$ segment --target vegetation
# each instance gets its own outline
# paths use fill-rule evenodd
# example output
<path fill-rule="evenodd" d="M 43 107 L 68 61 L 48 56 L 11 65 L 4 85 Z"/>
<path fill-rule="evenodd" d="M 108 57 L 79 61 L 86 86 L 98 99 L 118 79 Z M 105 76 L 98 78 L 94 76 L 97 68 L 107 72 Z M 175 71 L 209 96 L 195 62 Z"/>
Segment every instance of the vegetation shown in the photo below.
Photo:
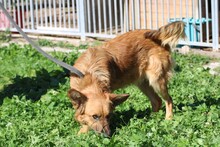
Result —
<path fill-rule="evenodd" d="M 84 147 L 95 146 L 167 146 L 172 147 L 181 146 L 219 146 L 220 142 L 220 110 L 220 77 L 216 76 L 210 75 L 208 69 L 204 69 L 203 65 L 208 63 L 211 59 L 205 57 L 194 55 L 183 55 L 175 53 L 173 55 L 176 61 L 175 73 L 169 85 L 169 91 L 174 100 L 174 119 L 170 121 L 164 120 L 165 114 L 165 107 L 163 106 L 162 110 L 157 113 L 152 113 L 149 101 L 136 87 L 132 86 L 114 91 L 117 93 L 131 93 L 130 98 L 124 103 L 117 107 L 111 119 L 112 137 L 108 138 L 97 134 L 91 131 L 87 134 L 81 135 L 77 135 L 80 125 L 73 119 L 74 111 L 69 100 L 66 95 L 69 88 L 69 83 L 68 72 L 45 58 L 28 45 L 22 47 L 15 44 L 12 44 L 7 47 L 0 47 L 0 130 L 0 146 L 82 146 Z M 72 53 L 52 53 L 53 56 L 70 64 L 72 64 L 79 54 L 75 46 Z"/>
<path fill-rule="evenodd" d="M 11 33 L 9 29 L 4 30 L 6 31 L 0 31 L 0 43 L 7 42 L 9 42 L 11 39 Z"/>
<path fill-rule="evenodd" d="M 55 42 L 45 39 L 38 39 L 37 43 L 39 44 L 37 45 L 50 47 L 55 47 L 70 48 L 74 48 L 74 45 L 71 44 L 66 42 L 61 41 L 57 42 Z"/>

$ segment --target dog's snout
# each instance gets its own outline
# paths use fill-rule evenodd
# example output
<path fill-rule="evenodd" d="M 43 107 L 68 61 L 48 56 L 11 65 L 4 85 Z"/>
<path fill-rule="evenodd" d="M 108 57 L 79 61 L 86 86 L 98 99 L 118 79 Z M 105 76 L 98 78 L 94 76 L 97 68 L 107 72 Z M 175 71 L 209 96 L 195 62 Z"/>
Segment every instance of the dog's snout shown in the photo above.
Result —
<path fill-rule="evenodd" d="M 107 125 L 103 127 L 102 133 L 107 137 L 109 137 L 111 135 L 111 131 L 109 127 L 109 125 Z"/>
<path fill-rule="evenodd" d="M 92 128 L 95 132 L 103 134 L 105 137 L 109 137 L 111 135 L 111 131 L 109 125 L 110 124 L 106 121 L 101 121 L 103 122 L 100 122 L 92 127 Z"/>

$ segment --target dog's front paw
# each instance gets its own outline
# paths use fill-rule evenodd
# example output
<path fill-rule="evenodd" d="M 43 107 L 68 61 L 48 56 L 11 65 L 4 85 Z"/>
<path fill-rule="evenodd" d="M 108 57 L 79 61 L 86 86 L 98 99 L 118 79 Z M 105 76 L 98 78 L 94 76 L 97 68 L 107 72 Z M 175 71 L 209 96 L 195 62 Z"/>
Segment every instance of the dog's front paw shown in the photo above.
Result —
<path fill-rule="evenodd" d="M 78 135 L 82 134 L 83 133 L 87 133 L 89 130 L 89 126 L 85 125 L 84 124 L 78 133 Z"/>

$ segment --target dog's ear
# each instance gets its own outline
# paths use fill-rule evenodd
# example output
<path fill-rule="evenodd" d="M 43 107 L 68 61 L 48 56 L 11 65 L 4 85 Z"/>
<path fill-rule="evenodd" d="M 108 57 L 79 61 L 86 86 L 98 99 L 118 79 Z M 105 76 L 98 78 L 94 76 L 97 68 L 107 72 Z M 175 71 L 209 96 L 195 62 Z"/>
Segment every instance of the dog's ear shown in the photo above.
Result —
<path fill-rule="evenodd" d="M 114 107 L 122 103 L 127 100 L 127 98 L 131 95 L 127 94 L 112 94 L 114 93 L 110 94 L 109 95 L 110 100 L 113 102 Z"/>
<path fill-rule="evenodd" d="M 68 96 L 70 99 L 74 108 L 75 109 L 79 108 L 80 105 L 85 103 L 87 101 L 87 97 L 80 92 L 74 89 L 70 89 L 68 92 Z"/>

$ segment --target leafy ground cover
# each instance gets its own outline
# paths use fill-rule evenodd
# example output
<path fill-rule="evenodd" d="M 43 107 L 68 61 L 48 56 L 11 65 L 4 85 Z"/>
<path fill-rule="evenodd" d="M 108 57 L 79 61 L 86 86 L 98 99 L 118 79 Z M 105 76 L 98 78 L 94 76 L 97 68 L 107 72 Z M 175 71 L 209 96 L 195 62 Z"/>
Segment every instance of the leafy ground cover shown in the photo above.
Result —
<path fill-rule="evenodd" d="M 209 75 L 209 69 L 203 68 L 203 65 L 211 61 L 209 58 L 196 55 L 182 55 L 175 52 L 173 55 L 176 61 L 175 73 L 169 85 L 169 90 L 174 102 L 174 119 L 170 121 L 164 120 L 165 114 L 165 107 L 157 113 L 152 113 L 149 101 L 136 87 L 132 86 L 114 91 L 117 93 L 131 93 L 130 98 L 123 104 L 117 107 L 111 119 L 111 126 L 113 133 L 112 138 L 107 138 L 101 135 L 98 135 L 92 131 L 87 134 L 78 136 L 79 125 L 73 118 L 74 111 L 66 95 L 66 93 L 69 88 L 69 83 L 68 72 L 51 62 L 35 51 L 28 45 L 22 47 L 12 43 L 9 47 L 0 47 L 0 146 L 84 146 L 142 146 L 181 146 L 219 146 L 220 142 L 220 89 L 220 76 Z M 53 56 L 70 64 L 72 64 L 79 54 L 75 46 L 72 53 L 52 53 Z"/>
<path fill-rule="evenodd" d="M 8 30 L 2 31 L 0 31 L 0 43 L 7 42 L 9 42 L 11 39 L 11 35 L 10 30 L 6 29 Z"/>

